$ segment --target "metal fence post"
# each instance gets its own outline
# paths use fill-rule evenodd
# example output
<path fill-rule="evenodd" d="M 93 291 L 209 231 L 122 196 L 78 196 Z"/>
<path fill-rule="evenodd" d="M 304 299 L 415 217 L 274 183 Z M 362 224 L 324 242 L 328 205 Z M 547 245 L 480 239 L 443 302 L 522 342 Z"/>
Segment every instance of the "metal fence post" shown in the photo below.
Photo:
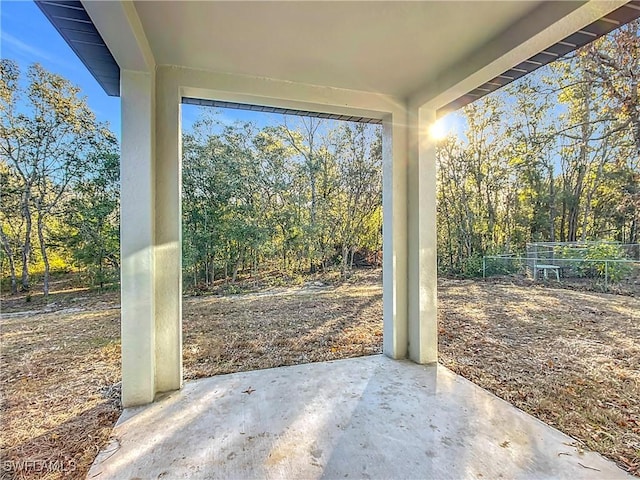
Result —
<path fill-rule="evenodd" d="M 483 273 L 483 278 L 486 278 L 486 256 L 483 256 L 483 261 L 482 265 Z"/>
<path fill-rule="evenodd" d="M 609 261 L 605 260 L 605 290 L 608 290 L 608 262 Z"/>

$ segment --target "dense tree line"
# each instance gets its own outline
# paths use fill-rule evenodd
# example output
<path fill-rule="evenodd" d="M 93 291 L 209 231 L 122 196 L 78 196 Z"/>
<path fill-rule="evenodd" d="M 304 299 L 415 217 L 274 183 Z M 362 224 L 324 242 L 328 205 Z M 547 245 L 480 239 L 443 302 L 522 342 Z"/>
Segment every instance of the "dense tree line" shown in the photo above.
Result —
<path fill-rule="evenodd" d="M 640 33 L 638 20 L 472 104 L 456 114 L 465 126 L 442 140 L 437 151 L 438 257 L 441 273 L 475 274 L 482 254 L 522 252 L 527 242 L 605 240 L 634 243 L 640 238 Z M 188 284 L 210 284 L 216 279 L 236 280 L 239 272 L 313 272 L 335 266 L 346 274 L 361 252 L 379 253 L 382 245 L 382 140 L 380 127 L 303 117 L 277 117 L 262 129 L 251 123 L 224 124 L 204 110 L 198 121 L 183 134 L 183 275 Z M 23 76 L 14 62 L 2 59 L 0 83 L 0 232 L 3 278 L 10 280 L 11 290 L 29 289 L 32 269 L 43 275 L 46 294 L 50 270 L 78 268 L 97 286 L 117 279 L 119 268 L 119 160 L 115 138 L 94 116 L 76 86 L 35 64 Z"/>
<path fill-rule="evenodd" d="M 119 265 L 118 232 L 119 162 L 115 137 L 104 125 L 97 121 L 78 88 L 62 77 L 47 71 L 37 64 L 31 66 L 23 77 L 16 63 L 9 60 L 1 60 L 0 66 L 0 187 L 2 206 L 0 221 L 0 238 L 2 242 L 3 274 L 8 274 L 11 293 L 30 289 L 32 268 L 38 268 L 43 274 L 44 295 L 48 295 L 51 267 L 67 269 L 74 264 L 92 274 L 92 281 L 102 284 L 117 275 Z"/>
<path fill-rule="evenodd" d="M 574 54 L 551 64 L 497 92 L 466 107 L 460 115 L 466 120 L 465 139 L 450 135 L 438 148 L 438 219 L 439 263 L 441 271 L 460 274 L 473 274 L 478 267 L 480 255 L 523 251 L 526 243 L 533 241 L 571 242 L 590 240 L 610 240 L 625 243 L 638 243 L 640 234 L 640 100 L 638 88 L 640 73 L 640 22 L 635 21 L 579 50 Z"/>
<path fill-rule="evenodd" d="M 234 280 L 241 269 L 256 273 L 260 269 L 313 272 L 340 265 L 344 274 L 352 266 L 354 254 L 361 250 L 376 252 L 381 248 L 381 164 L 381 128 L 376 126 L 353 123 L 339 123 L 313 118 L 284 118 L 281 123 L 258 130 L 251 124 L 222 125 L 205 114 L 183 138 L 183 262 L 186 280 L 192 283 L 212 283 L 216 277 Z"/>

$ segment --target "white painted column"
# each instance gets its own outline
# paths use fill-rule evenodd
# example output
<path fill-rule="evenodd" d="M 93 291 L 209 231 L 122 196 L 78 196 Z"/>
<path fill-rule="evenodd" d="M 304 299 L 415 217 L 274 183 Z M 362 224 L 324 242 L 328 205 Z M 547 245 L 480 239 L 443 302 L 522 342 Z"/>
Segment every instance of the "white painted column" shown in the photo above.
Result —
<path fill-rule="evenodd" d="M 383 353 L 392 358 L 406 358 L 407 354 L 407 205 L 407 122 L 406 115 L 393 114 L 383 120 L 383 326 Z"/>
<path fill-rule="evenodd" d="M 181 253 L 181 154 L 180 96 L 178 89 L 165 79 L 164 71 L 158 71 L 156 75 L 157 79 L 156 104 L 156 172 L 155 195 L 155 296 L 156 310 L 155 350 L 156 362 L 155 379 L 157 393 L 180 389 L 182 385 L 182 276 Z"/>
<path fill-rule="evenodd" d="M 420 364 L 437 362 L 437 256 L 436 213 L 436 166 L 435 143 L 429 138 L 428 127 L 437 119 L 435 110 L 420 108 L 409 111 L 408 148 L 407 229 L 408 269 L 407 297 L 408 317 L 408 350 L 410 359 Z"/>
<path fill-rule="evenodd" d="M 122 360 L 122 402 L 125 407 L 145 404 L 153 401 L 156 390 L 155 383 L 155 355 L 154 216 L 155 194 L 154 146 L 155 115 L 155 95 L 153 74 L 122 70 L 121 75 L 121 114 L 122 120 L 121 153 L 121 326 Z"/>

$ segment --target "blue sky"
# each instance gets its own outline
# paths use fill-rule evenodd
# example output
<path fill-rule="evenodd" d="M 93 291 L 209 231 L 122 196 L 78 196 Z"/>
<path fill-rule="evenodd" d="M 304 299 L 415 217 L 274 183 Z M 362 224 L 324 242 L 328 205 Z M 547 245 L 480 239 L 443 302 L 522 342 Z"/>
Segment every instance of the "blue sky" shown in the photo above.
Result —
<path fill-rule="evenodd" d="M 33 63 L 40 63 L 43 67 L 68 79 L 74 84 L 80 87 L 90 106 L 100 121 L 108 122 L 111 130 L 119 136 L 120 132 L 120 98 L 107 96 L 97 82 L 38 8 L 32 1 L 9 1 L 1 0 L 0 5 L 0 40 L 0 57 L 17 61 L 23 73 Z"/>
<path fill-rule="evenodd" d="M 81 88 L 81 94 L 86 97 L 89 105 L 100 121 L 108 123 L 111 130 L 120 138 L 120 99 L 116 97 L 109 97 L 34 3 L 30 0 L 12 1 L 0 0 L 0 57 L 17 61 L 23 73 L 33 63 L 39 63 L 45 68 L 66 78 Z M 236 121 L 253 121 L 259 129 L 270 123 L 281 122 L 282 116 L 240 110 L 218 109 L 217 118 L 224 123 L 230 124 Z M 198 118 L 201 107 L 187 105 L 183 105 L 183 129 L 188 130 L 194 121 Z"/>
<path fill-rule="evenodd" d="M 0 57 L 17 61 L 23 73 L 33 63 L 39 63 L 48 70 L 63 76 L 81 88 L 82 95 L 87 97 L 87 102 L 100 121 L 108 122 L 110 128 L 119 138 L 121 126 L 120 119 L 120 99 L 116 97 L 109 97 L 34 3 L 30 0 L 16 1 L 0 0 Z M 268 123 L 268 116 L 254 112 L 224 109 L 219 112 L 218 119 L 226 123 L 232 123 L 237 120 L 244 121 L 254 121 L 260 128 Z M 198 116 L 200 107 L 183 105 L 183 128 L 188 129 Z"/>

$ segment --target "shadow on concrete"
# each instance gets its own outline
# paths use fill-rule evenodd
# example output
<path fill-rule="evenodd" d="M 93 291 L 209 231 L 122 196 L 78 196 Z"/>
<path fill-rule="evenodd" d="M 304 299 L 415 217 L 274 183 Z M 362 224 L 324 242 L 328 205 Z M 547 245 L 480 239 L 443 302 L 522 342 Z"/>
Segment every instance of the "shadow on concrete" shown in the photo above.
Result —
<path fill-rule="evenodd" d="M 571 438 L 535 419 L 441 366 L 423 366 L 378 355 L 351 359 L 224 375 L 187 383 L 184 388 L 151 405 L 125 410 L 114 431 L 112 444 L 99 455 L 87 478 L 105 479 L 133 478 L 444 478 L 626 478 L 626 474 L 595 453 L 579 453 Z"/>

